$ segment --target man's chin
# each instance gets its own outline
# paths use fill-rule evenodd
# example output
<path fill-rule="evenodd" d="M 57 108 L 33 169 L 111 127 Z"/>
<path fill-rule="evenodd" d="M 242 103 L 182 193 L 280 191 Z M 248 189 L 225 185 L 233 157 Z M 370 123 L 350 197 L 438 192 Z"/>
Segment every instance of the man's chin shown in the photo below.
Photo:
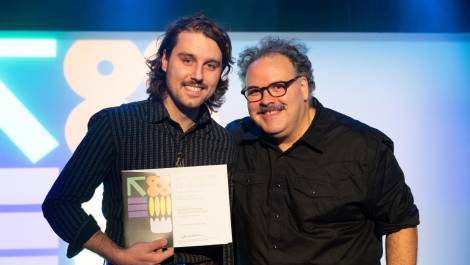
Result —
<path fill-rule="evenodd" d="M 269 120 L 267 121 L 264 119 L 260 117 L 257 118 L 259 119 L 254 119 L 254 121 L 265 133 L 270 135 L 273 134 L 273 135 L 282 132 L 282 128 L 280 128 L 279 123 L 272 120 L 270 122 Z"/>
<path fill-rule="evenodd" d="M 282 130 L 278 128 L 272 128 L 264 126 L 265 127 L 261 126 L 261 128 L 265 134 L 269 135 L 272 138 L 282 138 L 282 136 L 283 130 Z"/>
<path fill-rule="evenodd" d="M 175 102 L 176 107 L 181 111 L 185 113 L 191 113 L 199 111 L 200 107 L 204 104 L 204 102 L 200 100 L 185 100 L 184 102 L 178 101 Z"/>
<path fill-rule="evenodd" d="M 198 104 L 194 103 L 196 104 L 185 104 L 181 106 L 181 109 L 189 111 L 198 111 L 199 109 L 203 104 Z"/>

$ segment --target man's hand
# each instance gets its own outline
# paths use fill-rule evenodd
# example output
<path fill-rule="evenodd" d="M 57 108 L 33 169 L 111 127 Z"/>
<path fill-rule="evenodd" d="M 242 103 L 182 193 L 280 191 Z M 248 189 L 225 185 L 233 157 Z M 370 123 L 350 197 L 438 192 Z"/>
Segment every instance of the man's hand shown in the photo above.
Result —
<path fill-rule="evenodd" d="M 409 228 L 402 229 L 397 232 L 387 235 L 386 240 L 386 255 L 387 265 L 416 265 L 417 259 L 417 227 Z"/>
<path fill-rule="evenodd" d="M 164 239 L 160 240 L 156 240 L 148 243 L 139 243 L 135 244 L 127 249 L 123 250 L 120 255 L 120 260 L 117 261 L 117 264 L 122 265 L 150 265 L 159 264 L 174 254 L 174 248 L 169 248 L 163 251 L 162 248 L 166 245 L 167 241 Z"/>
<path fill-rule="evenodd" d="M 124 249 L 115 244 L 109 237 L 100 231 L 98 231 L 85 243 L 85 247 L 90 250 L 106 258 L 116 265 L 152 265 L 159 264 L 174 254 L 174 248 L 169 248 L 163 251 L 163 247 L 166 245 L 167 241 L 163 239 L 161 240 L 157 240 L 147 243 L 137 243 L 127 249 Z"/>

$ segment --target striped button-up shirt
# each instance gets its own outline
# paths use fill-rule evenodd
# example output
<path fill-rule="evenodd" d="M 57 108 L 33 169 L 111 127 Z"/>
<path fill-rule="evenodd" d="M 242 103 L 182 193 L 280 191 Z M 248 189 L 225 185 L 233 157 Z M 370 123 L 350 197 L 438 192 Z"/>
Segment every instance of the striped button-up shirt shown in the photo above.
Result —
<path fill-rule="evenodd" d="M 103 110 L 95 114 L 90 120 L 87 134 L 77 148 L 52 187 L 43 204 L 44 215 L 53 229 L 64 241 L 68 242 L 67 256 L 72 257 L 82 250 L 85 242 L 100 229 L 93 217 L 85 212 L 80 205 L 92 197 L 97 186 L 102 183 L 104 188 L 102 210 L 107 222 L 106 233 L 118 245 L 123 246 L 123 211 L 121 170 L 160 168 L 180 166 L 193 166 L 227 164 L 232 160 L 234 146 L 231 136 L 210 117 L 210 112 L 204 107 L 194 127 L 184 133 L 180 126 L 170 118 L 163 104 L 158 101 L 146 100 Z M 218 263 L 229 264 L 233 263 L 231 245 L 224 246 L 177 248 L 173 259 L 166 261 L 179 264 L 206 261 L 208 257 Z"/>

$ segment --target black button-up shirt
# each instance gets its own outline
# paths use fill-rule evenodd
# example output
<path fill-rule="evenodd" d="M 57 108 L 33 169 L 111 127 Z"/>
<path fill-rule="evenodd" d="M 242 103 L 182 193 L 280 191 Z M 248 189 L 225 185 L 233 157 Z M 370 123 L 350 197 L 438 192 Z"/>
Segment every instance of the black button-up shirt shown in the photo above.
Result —
<path fill-rule="evenodd" d="M 226 127 L 236 136 L 239 146 L 237 161 L 232 171 L 234 190 L 233 216 L 235 224 L 235 240 L 238 264 L 316 264 L 320 265 L 335 264 L 379 264 L 382 253 L 382 235 L 392 233 L 406 227 L 416 226 L 419 222 L 418 212 L 409 188 L 405 183 L 403 174 L 393 154 L 393 142 L 379 131 L 344 115 L 322 106 L 317 100 L 313 98 L 312 103 L 316 110 L 315 118 L 306 133 L 291 147 L 283 152 L 248 118 L 232 122 Z"/>

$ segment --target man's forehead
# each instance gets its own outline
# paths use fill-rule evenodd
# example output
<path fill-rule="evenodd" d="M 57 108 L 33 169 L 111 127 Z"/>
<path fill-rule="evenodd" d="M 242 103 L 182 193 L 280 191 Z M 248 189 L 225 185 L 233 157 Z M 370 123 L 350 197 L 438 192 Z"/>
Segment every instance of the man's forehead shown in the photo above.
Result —
<path fill-rule="evenodd" d="M 246 77 L 247 84 L 251 82 L 255 82 L 258 83 L 279 81 L 292 78 L 292 76 L 295 72 L 294 67 L 289 58 L 281 54 L 276 53 L 274 54 L 269 54 L 261 57 L 252 62 L 248 67 Z"/>
<path fill-rule="evenodd" d="M 216 41 L 207 36 L 202 32 L 189 31 L 187 30 L 181 32 L 178 34 L 174 49 L 178 49 L 178 52 L 195 55 L 196 54 L 202 54 L 204 53 L 212 56 L 216 56 L 222 58 L 222 52 L 216 42 Z"/>

